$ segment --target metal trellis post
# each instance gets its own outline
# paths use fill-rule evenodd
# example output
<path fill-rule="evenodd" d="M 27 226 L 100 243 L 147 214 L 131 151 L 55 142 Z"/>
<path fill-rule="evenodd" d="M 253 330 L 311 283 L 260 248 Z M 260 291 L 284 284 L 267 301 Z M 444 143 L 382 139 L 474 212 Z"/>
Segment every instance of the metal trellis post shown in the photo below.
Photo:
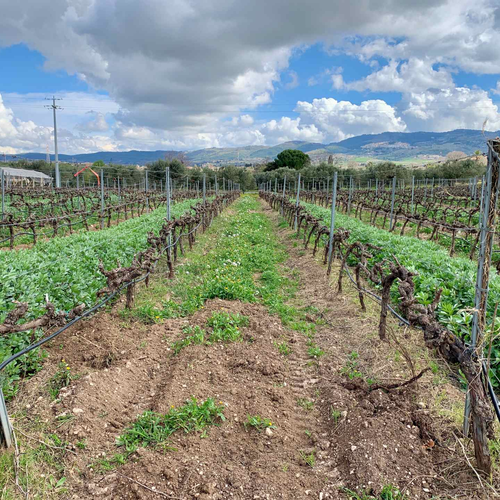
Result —
<path fill-rule="evenodd" d="M 105 207 L 104 200 L 104 178 L 103 169 L 101 169 L 100 174 L 100 183 L 101 191 L 100 189 L 101 199 L 101 229 L 105 228 L 104 227 L 104 205 Z"/>
<path fill-rule="evenodd" d="M 4 219 L 5 213 L 5 178 L 4 169 L 2 169 L 1 172 L 1 187 L 2 201 L 1 206 L 2 204 L 2 220 Z"/>
<path fill-rule="evenodd" d="M 471 336 L 471 348 L 475 350 L 477 345 L 481 351 L 485 327 L 491 263 L 493 248 L 500 177 L 500 161 L 497 153 L 493 148 L 494 141 L 488 141 L 488 165 L 486 175 L 483 179 L 482 185 L 479 250 L 475 297 L 475 305 L 473 313 Z M 476 422 L 477 414 L 473 420 L 473 434 L 476 453 L 476 460 L 483 458 L 489 460 L 489 455 L 478 453 L 482 451 L 478 443 L 481 437 L 486 439 L 480 427 L 479 418 Z M 471 411 L 471 397 L 469 389 L 467 393 L 464 420 L 464 434 L 468 437 L 469 425 L 469 419 Z M 480 351 L 477 355 L 481 361 L 482 356 Z"/>
<path fill-rule="evenodd" d="M 394 206 L 395 203 L 396 177 L 393 177 L 392 190 L 391 204 L 390 221 L 390 225 L 389 230 L 392 231 L 393 227 Z"/>
<path fill-rule="evenodd" d="M 301 175 L 299 172 L 298 177 L 297 187 L 296 200 L 296 207 L 298 207 L 300 202 L 300 193 L 301 179 Z M 297 230 L 298 221 L 297 212 L 297 210 L 295 214 L 294 225 L 294 229 Z"/>
<path fill-rule="evenodd" d="M 335 171 L 333 180 L 332 201 L 331 213 L 330 228 L 329 240 L 328 257 L 328 266 L 327 275 L 331 274 L 330 273 L 333 254 L 333 240 L 335 225 L 336 196 L 337 186 L 337 172 Z"/>
<path fill-rule="evenodd" d="M 412 185 L 411 202 L 411 212 L 413 215 L 414 211 L 414 196 L 415 182 L 415 178 L 413 175 L 412 180 Z"/>

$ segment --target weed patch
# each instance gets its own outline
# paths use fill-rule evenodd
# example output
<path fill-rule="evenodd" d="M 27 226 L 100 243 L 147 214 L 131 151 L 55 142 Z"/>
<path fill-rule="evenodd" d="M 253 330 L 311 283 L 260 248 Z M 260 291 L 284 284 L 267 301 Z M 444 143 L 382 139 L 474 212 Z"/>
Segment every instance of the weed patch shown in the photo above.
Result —
<path fill-rule="evenodd" d="M 226 420 L 223 413 L 224 406 L 222 402 L 217 404 L 211 397 L 199 404 L 197 400 L 193 397 L 184 405 L 178 408 L 172 407 L 170 411 L 165 414 L 161 414 L 151 411 L 147 411 L 142 415 L 121 435 L 117 439 L 117 445 L 124 447 L 127 452 L 132 452 L 141 447 L 151 445 L 157 445 L 163 443 L 175 432 L 181 430 L 185 432 L 199 431 L 211 425 L 215 425 L 218 420 L 222 421 Z"/>

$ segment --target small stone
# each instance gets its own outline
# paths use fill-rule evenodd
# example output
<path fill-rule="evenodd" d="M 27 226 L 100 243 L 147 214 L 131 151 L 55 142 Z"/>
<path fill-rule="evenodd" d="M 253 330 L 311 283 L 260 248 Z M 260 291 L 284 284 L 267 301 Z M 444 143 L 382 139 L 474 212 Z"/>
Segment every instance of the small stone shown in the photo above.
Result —
<path fill-rule="evenodd" d="M 354 452 L 357 448 L 357 446 L 353 445 L 351 447 L 351 451 Z"/>
<path fill-rule="evenodd" d="M 267 427 L 265 431 L 266 435 L 268 436 L 272 436 L 273 434 L 272 430 L 270 429 L 272 428 Z"/>
<path fill-rule="evenodd" d="M 74 414 L 80 414 L 84 413 L 84 410 L 80 408 L 73 408 L 73 410 L 72 410 Z"/>

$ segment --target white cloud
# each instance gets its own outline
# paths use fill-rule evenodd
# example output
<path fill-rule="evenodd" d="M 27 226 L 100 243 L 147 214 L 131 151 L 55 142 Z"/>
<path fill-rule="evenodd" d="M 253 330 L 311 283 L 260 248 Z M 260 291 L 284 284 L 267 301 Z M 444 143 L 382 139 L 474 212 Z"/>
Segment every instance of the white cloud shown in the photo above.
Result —
<path fill-rule="evenodd" d="M 299 79 L 298 75 L 296 71 L 291 70 L 289 71 L 288 72 L 288 76 L 289 76 L 291 80 L 284 85 L 285 88 L 289 90 L 295 88 L 299 85 Z"/>
<path fill-rule="evenodd" d="M 272 120 L 264 124 L 260 129 L 266 138 L 266 144 L 276 144 L 289 141 L 296 140 L 315 142 L 320 142 L 325 139 L 326 135 L 325 133 L 319 130 L 316 124 L 301 124 L 301 118 L 294 119 L 287 117 L 283 117 L 279 120 Z"/>
<path fill-rule="evenodd" d="M 402 132 L 406 130 L 406 124 L 402 119 L 396 116 L 396 110 L 384 101 L 380 100 L 367 100 L 358 105 L 352 103 L 348 101 L 338 101 L 332 98 L 313 99 L 312 103 L 299 101 L 296 108 L 305 122 L 311 123 L 332 141 L 339 141 L 354 135 L 369 133 L 378 133 L 386 131 Z"/>
<path fill-rule="evenodd" d="M 223 0 L 170 0 L 27 0 L 17 1 L 1 0 L 0 47 L 23 43 L 44 54 L 46 70 L 63 69 L 80 77 L 92 87 L 109 93 L 110 97 L 91 94 L 88 104 L 67 94 L 60 115 L 62 148 L 126 148 L 132 146 L 193 148 L 205 145 L 229 145 L 241 140 L 254 144 L 272 143 L 282 138 L 304 138 L 332 140 L 360 133 L 420 128 L 449 127 L 479 123 L 488 114 L 491 123 L 497 123 L 497 111 L 488 96 L 477 89 L 456 88 L 451 77 L 456 69 L 480 73 L 499 73 L 500 61 L 500 7 L 496 0 L 366 0 L 362 2 L 344 2 L 340 0 L 289 0 L 284 7 L 280 2 Z M 316 43 L 325 43 L 332 52 L 353 54 L 372 68 L 373 73 L 356 82 L 346 82 L 341 70 L 333 68 L 307 79 L 310 87 L 328 79 L 334 90 L 402 92 L 402 102 L 395 108 L 380 100 L 366 100 L 359 105 L 327 98 L 297 105 L 300 118 L 284 118 L 262 123 L 246 114 L 272 101 L 276 86 L 294 88 L 300 76 L 288 69 L 290 56 Z M 12 112 L 2 111 L 0 124 L 2 147 L 15 147 L 5 142 L 8 138 L 20 148 L 44 149 L 51 126 L 51 116 L 37 100 L 16 101 L 13 94 L 3 96 Z M 447 110 L 443 116 L 431 111 L 436 104 Z M 97 133 L 97 138 L 88 138 L 87 132 Z M 235 127 L 229 119 L 239 116 Z M 381 66 L 380 57 L 390 61 Z M 93 120 L 84 114 L 93 112 Z M 72 131 L 64 138 L 64 131 Z"/>
<path fill-rule="evenodd" d="M 478 0 L 473 4 L 465 0 L 376 0 L 348 3 L 337 0 L 316 0 L 307 4 L 300 0 L 291 0 L 285 5 L 259 0 L 246 4 L 236 0 L 208 0 L 194 4 L 189 0 L 173 0 L 167 4 L 162 0 L 100 0 L 25 0 L 18 2 L 3 1 L 0 28 L 0 44 L 6 45 L 23 42 L 42 53 L 47 59 L 45 66 L 50 69 L 60 68 L 79 75 L 91 85 L 108 91 L 124 111 L 119 118 L 131 125 L 175 129 L 212 126 L 222 117 L 271 101 L 275 83 L 280 82 L 280 72 L 286 69 L 293 50 L 318 42 L 340 45 L 343 39 L 355 33 L 363 38 L 348 49 L 366 58 L 385 51 L 395 58 L 394 51 L 409 57 L 412 51 L 419 55 L 431 53 L 456 65 L 498 70 L 500 60 L 498 32 L 494 25 L 494 7 L 490 0 Z"/>
<path fill-rule="evenodd" d="M 446 131 L 459 128 L 476 129 L 481 129 L 485 119 L 489 130 L 500 130 L 500 115 L 499 110 L 485 91 L 480 89 L 472 89 L 464 87 L 453 88 L 436 91 L 428 91 L 420 93 L 411 93 L 405 96 L 403 114 L 407 123 L 412 130 Z"/>
<path fill-rule="evenodd" d="M 52 152 L 53 150 L 53 127 L 40 125 L 30 120 L 25 121 L 17 117 L 13 111 L 5 105 L 1 93 L 0 95 L 0 152 L 11 154 L 18 152 L 22 152 L 45 151 L 47 144 Z M 76 153 L 74 154 L 100 150 L 116 150 L 119 146 L 107 136 L 95 135 L 91 137 L 84 135 L 76 135 L 65 127 L 59 127 L 58 132 L 59 152 Z"/>
<path fill-rule="evenodd" d="M 455 87 L 449 70 L 442 67 L 434 69 L 431 61 L 412 58 L 405 62 L 401 62 L 392 60 L 378 71 L 377 70 L 361 80 L 348 83 L 343 85 L 346 89 L 351 90 L 362 91 L 366 90 L 384 92 L 421 92 L 426 91 L 431 88 L 444 89 Z"/>
<path fill-rule="evenodd" d="M 105 116 L 103 113 L 92 111 L 86 112 L 91 118 L 84 121 L 76 125 L 76 129 L 87 132 L 104 132 L 109 129 L 109 125 L 106 121 Z"/>

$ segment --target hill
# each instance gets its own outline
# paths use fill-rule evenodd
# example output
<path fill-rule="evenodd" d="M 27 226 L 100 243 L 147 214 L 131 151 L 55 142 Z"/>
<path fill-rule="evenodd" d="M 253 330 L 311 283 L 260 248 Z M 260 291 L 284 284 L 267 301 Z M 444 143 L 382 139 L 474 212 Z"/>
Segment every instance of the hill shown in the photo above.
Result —
<path fill-rule="evenodd" d="M 272 146 L 250 146 L 231 148 L 209 148 L 192 151 L 144 151 L 106 152 L 72 155 L 60 154 L 60 161 L 93 162 L 97 160 L 126 164 L 136 164 L 143 165 L 161 158 L 172 157 L 184 152 L 185 158 L 194 164 L 212 163 L 225 164 L 233 162 L 248 163 L 258 163 L 272 160 L 284 149 L 299 149 L 317 160 L 325 160 L 331 154 L 398 161 L 403 159 L 436 156 L 444 156 L 452 151 L 462 151 L 471 156 L 477 149 L 484 153 L 486 139 L 500 135 L 500 131 L 483 133 L 478 130 L 459 129 L 447 132 L 416 132 L 410 133 L 388 132 L 379 134 L 355 136 L 336 143 L 325 144 L 300 141 L 291 141 Z M 45 159 L 45 153 L 28 153 L 17 156 L 29 159 Z"/>

